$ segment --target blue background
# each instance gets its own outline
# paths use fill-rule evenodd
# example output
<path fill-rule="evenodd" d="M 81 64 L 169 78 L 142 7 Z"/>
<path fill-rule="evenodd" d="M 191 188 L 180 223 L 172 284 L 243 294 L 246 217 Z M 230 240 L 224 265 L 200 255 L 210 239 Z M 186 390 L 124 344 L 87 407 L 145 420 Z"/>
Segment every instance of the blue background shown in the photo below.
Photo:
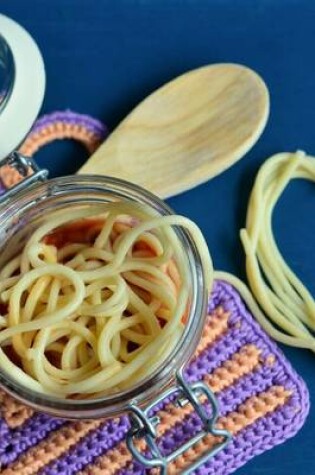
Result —
<path fill-rule="evenodd" d="M 244 224 L 247 201 L 254 177 L 263 160 L 277 151 L 295 151 L 298 147 L 315 155 L 315 3 L 311 0 L 150 0 L 55 0 L 50 2 L 43 0 L 1 0 L 0 10 L 18 21 L 28 29 L 38 42 L 45 60 L 47 73 L 47 90 L 42 113 L 68 108 L 100 118 L 112 129 L 141 99 L 160 85 L 181 73 L 204 64 L 220 62 L 238 62 L 253 67 L 265 80 L 271 92 L 271 116 L 264 134 L 252 151 L 240 162 L 222 175 L 190 192 L 168 201 L 177 212 L 185 214 L 197 222 L 206 236 L 216 266 L 244 278 L 244 258 L 239 239 L 239 228 Z M 314 267 L 315 263 L 315 200 L 314 185 L 307 182 L 291 184 L 278 206 L 275 216 L 275 228 L 279 245 L 289 263 L 315 295 Z M 274 474 L 283 475 L 314 473 L 315 459 L 315 412 L 312 411 L 304 427 L 295 438 L 250 462 L 236 473 L 250 475 Z M 87 156 L 78 144 L 51 144 L 36 156 L 40 165 L 48 167 L 53 176 L 74 172 Z M 306 379 L 312 398 L 315 394 L 315 364 L 314 355 L 305 351 L 283 348 L 296 370 Z"/>

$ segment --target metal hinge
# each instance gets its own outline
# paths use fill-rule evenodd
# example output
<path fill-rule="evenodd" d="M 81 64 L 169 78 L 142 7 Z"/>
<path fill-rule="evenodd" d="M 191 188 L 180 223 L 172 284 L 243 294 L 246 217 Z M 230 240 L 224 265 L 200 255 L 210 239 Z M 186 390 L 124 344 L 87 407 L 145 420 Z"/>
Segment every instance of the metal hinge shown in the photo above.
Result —
<path fill-rule="evenodd" d="M 32 158 L 24 156 L 18 152 L 14 152 L 4 159 L 0 161 L 0 169 L 3 167 L 10 167 L 14 170 L 17 171 L 20 176 L 20 180 L 12 186 L 9 186 L 4 183 L 4 188 L 3 192 L 0 197 L 0 203 L 7 201 L 7 199 L 11 197 L 16 193 L 25 188 L 36 183 L 46 181 L 48 176 L 48 170 L 39 168 L 36 163 Z"/>

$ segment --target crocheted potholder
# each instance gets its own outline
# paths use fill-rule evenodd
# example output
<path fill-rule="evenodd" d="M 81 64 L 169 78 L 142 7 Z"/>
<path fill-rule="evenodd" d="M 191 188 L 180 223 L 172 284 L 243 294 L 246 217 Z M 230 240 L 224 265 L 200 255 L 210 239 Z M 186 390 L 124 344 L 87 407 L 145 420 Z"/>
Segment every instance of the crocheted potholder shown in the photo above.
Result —
<path fill-rule="evenodd" d="M 234 471 L 248 460 L 293 436 L 303 424 L 309 410 L 309 397 L 305 384 L 295 372 L 282 353 L 255 321 L 237 292 L 231 285 L 221 281 L 216 280 L 209 304 L 209 313 L 200 343 L 194 357 L 186 368 L 186 377 L 189 382 L 204 380 L 216 394 L 220 409 L 219 427 L 229 430 L 234 435 L 227 447 L 197 470 L 198 474 L 226 475 Z M 127 416 L 110 420 L 82 421 L 71 422 L 54 418 L 41 413 L 36 413 L 0 392 L 1 403 L 0 436 L 0 474 L 5 475 L 112 475 L 138 475 L 147 473 L 143 467 L 133 461 L 124 441 L 129 425 Z M 180 408 L 168 402 L 159 405 L 157 412 L 160 422 L 158 433 L 161 450 L 167 455 L 200 431 L 201 422 L 190 405 Z M 209 435 L 181 456 L 170 465 L 168 474 L 184 474 L 188 466 L 218 442 L 214 436 Z"/>

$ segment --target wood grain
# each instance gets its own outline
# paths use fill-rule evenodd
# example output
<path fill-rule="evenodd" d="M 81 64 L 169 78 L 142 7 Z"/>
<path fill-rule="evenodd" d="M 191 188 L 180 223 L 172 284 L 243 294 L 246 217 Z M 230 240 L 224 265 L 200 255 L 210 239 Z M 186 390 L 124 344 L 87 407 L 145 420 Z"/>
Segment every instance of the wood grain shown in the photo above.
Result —
<path fill-rule="evenodd" d="M 78 172 L 88 174 L 99 174 L 117 177 L 136 183 L 163 198 L 178 194 L 208 180 L 228 168 L 241 158 L 255 143 L 264 129 L 269 113 L 269 94 L 266 86 L 260 77 L 253 71 L 243 66 L 231 64 L 217 64 L 200 68 L 182 75 L 150 95 L 131 112 L 104 143 Z"/>

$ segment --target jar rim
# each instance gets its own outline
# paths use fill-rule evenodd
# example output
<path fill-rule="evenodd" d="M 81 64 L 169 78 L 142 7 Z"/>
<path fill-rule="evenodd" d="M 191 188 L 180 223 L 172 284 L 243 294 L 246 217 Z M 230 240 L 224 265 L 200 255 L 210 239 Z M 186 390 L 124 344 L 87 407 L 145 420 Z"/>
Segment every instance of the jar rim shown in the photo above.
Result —
<path fill-rule="evenodd" d="M 207 309 L 207 296 L 206 281 L 200 255 L 192 237 L 187 230 L 179 226 L 173 226 L 176 233 L 186 252 L 190 269 L 192 293 L 190 309 L 183 333 L 172 351 L 160 364 L 156 369 L 135 386 L 120 392 L 94 399 L 79 400 L 63 399 L 33 391 L 25 387 L 0 368 L 0 387 L 22 402 L 44 412 L 69 419 L 86 418 L 97 418 L 117 415 L 127 410 L 130 403 L 144 404 L 151 400 L 171 382 L 177 370 L 183 367 L 192 355 L 200 339 Z M 171 208 L 159 198 L 150 192 L 132 183 L 117 178 L 94 175 L 73 175 L 52 179 L 19 192 L 7 203 L 0 209 L 0 221 L 9 220 L 19 212 L 23 215 L 23 210 L 29 210 L 40 202 L 48 205 L 50 199 L 77 198 L 83 193 L 98 194 L 109 194 L 122 200 L 134 201 L 148 205 L 156 210 L 162 215 L 174 214 Z"/>

